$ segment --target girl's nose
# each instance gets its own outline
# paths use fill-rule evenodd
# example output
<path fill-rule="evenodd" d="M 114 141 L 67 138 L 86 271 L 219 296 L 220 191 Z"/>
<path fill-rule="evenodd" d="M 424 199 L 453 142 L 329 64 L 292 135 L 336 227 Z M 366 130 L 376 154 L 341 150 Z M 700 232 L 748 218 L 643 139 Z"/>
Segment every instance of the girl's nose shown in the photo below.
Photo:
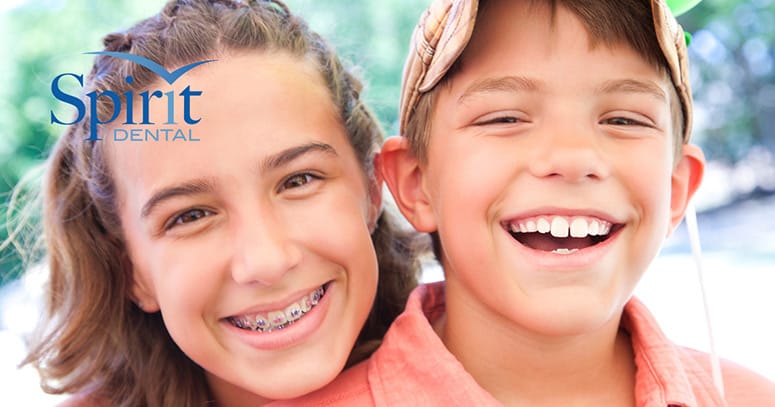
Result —
<path fill-rule="evenodd" d="M 234 243 L 236 247 L 232 263 L 231 277 L 239 284 L 257 284 L 270 286 L 280 281 L 287 272 L 295 268 L 301 261 L 302 253 L 296 242 L 289 236 L 281 221 L 272 216 L 258 216 L 254 219 L 249 220 L 236 227 Z"/>

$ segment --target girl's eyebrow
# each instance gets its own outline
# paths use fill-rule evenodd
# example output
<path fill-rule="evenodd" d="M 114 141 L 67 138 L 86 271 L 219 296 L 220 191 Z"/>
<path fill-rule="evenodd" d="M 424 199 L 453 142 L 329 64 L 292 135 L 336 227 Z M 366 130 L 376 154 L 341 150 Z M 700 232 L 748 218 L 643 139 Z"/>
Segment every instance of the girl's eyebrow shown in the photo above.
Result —
<path fill-rule="evenodd" d="M 156 192 L 151 197 L 143 206 L 141 212 L 141 217 L 146 218 L 153 210 L 157 206 L 164 201 L 175 197 L 191 195 L 209 192 L 215 190 L 215 180 L 211 178 L 200 178 L 187 181 L 168 187 L 163 188 Z"/>
<path fill-rule="evenodd" d="M 270 156 L 261 161 L 259 168 L 259 173 L 264 173 L 282 166 L 306 154 L 314 152 L 320 152 L 332 155 L 333 156 L 338 156 L 337 152 L 330 144 L 318 142 L 314 142 L 288 148 Z"/>
<path fill-rule="evenodd" d="M 143 206 L 141 212 L 141 217 L 145 218 L 161 203 L 167 200 L 177 197 L 211 192 L 216 189 L 216 182 L 215 178 L 197 178 L 162 188 L 153 194 Z M 324 143 L 314 142 L 288 148 L 270 156 L 261 161 L 258 170 L 262 173 L 281 167 L 306 154 L 314 152 L 320 152 L 336 156 L 338 155 L 335 149 L 331 145 Z"/>

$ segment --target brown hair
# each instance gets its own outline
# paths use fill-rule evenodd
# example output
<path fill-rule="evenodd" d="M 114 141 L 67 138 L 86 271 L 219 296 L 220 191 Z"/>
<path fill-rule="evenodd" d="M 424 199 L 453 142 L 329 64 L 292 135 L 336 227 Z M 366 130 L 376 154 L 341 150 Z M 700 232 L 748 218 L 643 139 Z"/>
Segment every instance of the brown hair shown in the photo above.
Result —
<path fill-rule="evenodd" d="M 640 56 L 653 65 L 668 78 L 670 69 L 658 41 L 654 26 L 650 2 L 645 0 L 597 1 L 575 0 L 529 0 L 534 5 L 547 3 L 551 13 L 551 23 L 555 24 L 555 18 L 558 7 L 565 7 L 579 18 L 590 36 L 590 46 L 593 47 L 602 43 L 607 46 L 618 44 L 625 44 L 633 48 Z M 410 150 L 423 164 L 427 158 L 427 148 L 432 128 L 432 118 L 440 89 L 447 86 L 460 68 L 460 56 L 435 87 L 427 92 L 420 94 L 414 111 L 408 119 L 403 136 L 407 138 Z M 684 129 L 683 109 L 674 86 L 670 86 L 668 91 L 671 109 L 671 119 L 675 126 L 673 133 L 674 153 L 675 157 L 682 150 Z M 435 256 L 440 262 L 442 252 L 440 240 L 435 231 L 431 236 Z M 476 24 L 481 16 L 481 10 L 488 6 L 489 0 L 480 0 Z"/>
<path fill-rule="evenodd" d="M 50 277 L 47 301 L 47 314 L 23 364 L 31 363 L 40 371 L 42 388 L 51 393 L 89 392 L 104 405 L 127 406 L 202 406 L 210 399 L 203 370 L 179 349 L 167 332 L 159 313 L 146 314 L 130 300 L 131 270 L 117 209 L 114 183 L 101 141 L 87 141 L 89 116 L 84 118 L 59 139 L 48 160 L 43 191 L 43 224 Z M 109 34 L 104 39 L 105 51 L 124 52 L 146 57 L 169 69 L 231 51 L 263 50 L 284 52 L 296 57 L 314 61 L 329 90 L 362 169 L 369 178 L 374 176 L 372 157 L 383 136 L 377 121 L 360 99 L 361 82 L 344 67 L 330 46 L 280 1 L 192 0 L 171 0 L 158 14 L 142 21 L 125 31 Z M 416 285 L 419 265 L 416 255 L 422 247 L 415 233 L 399 228 L 388 212 L 382 212 L 372 235 L 379 263 L 379 279 L 376 299 L 348 363 L 352 364 L 368 356 L 378 344 L 391 322 L 402 311 L 410 290 Z M 146 68 L 119 58 L 97 56 L 82 93 L 110 90 L 117 93 L 146 88 L 159 79 Z M 109 99 L 99 97 L 97 115 L 105 122 L 114 111 Z M 135 79 L 129 85 L 125 78 L 130 75 Z"/>

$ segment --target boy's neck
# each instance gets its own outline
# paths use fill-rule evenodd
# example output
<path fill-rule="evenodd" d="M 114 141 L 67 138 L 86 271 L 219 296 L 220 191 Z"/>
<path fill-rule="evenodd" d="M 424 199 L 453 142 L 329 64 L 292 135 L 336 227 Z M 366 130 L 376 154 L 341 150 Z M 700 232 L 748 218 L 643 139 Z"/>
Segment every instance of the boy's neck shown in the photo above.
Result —
<path fill-rule="evenodd" d="M 506 405 L 515 406 L 567 405 L 571 406 L 601 405 L 634 406 L 635 368 L 630 336 L 619 328 L 621 311 L 599 330 L 579 336 L 565 337 L 535 335 L 490 312 L 483 306 L 453 278 L 448 278 L 446 285 L 446 315 L 435 324 L 434 328 L 449 350 L 482 387 Z"/>

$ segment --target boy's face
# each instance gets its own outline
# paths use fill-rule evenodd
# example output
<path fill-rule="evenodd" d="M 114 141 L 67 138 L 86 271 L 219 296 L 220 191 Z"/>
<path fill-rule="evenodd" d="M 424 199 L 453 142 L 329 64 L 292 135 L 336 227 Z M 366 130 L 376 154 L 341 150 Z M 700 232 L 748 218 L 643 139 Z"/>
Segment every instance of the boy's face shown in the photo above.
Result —
<path fill-rule="evenodd" d="M 460 69 L 437 95 L 426 159 L 420 165 L 395 138 L 383 148 L 386 178 L 404 214 L 419 230 L 439 232 L 450 301 L 466 302 L 471 310 L 497 316 L 533 332 L 554 335 L 581 333 L 602 325 L 617 316 L 665 238 L 681 219 L 688 198 L 698 185 L 702 169 L 702 153 L 688 145 L 680 157 L 674 157 L 668 79 L 626 45 L 591 47 L 583 24 L 570 12 L 560 7 L 553 27 L 547 9 L 518 2 L 492 2 L 481 12 L 472 40 L 460 60 Z"/>

